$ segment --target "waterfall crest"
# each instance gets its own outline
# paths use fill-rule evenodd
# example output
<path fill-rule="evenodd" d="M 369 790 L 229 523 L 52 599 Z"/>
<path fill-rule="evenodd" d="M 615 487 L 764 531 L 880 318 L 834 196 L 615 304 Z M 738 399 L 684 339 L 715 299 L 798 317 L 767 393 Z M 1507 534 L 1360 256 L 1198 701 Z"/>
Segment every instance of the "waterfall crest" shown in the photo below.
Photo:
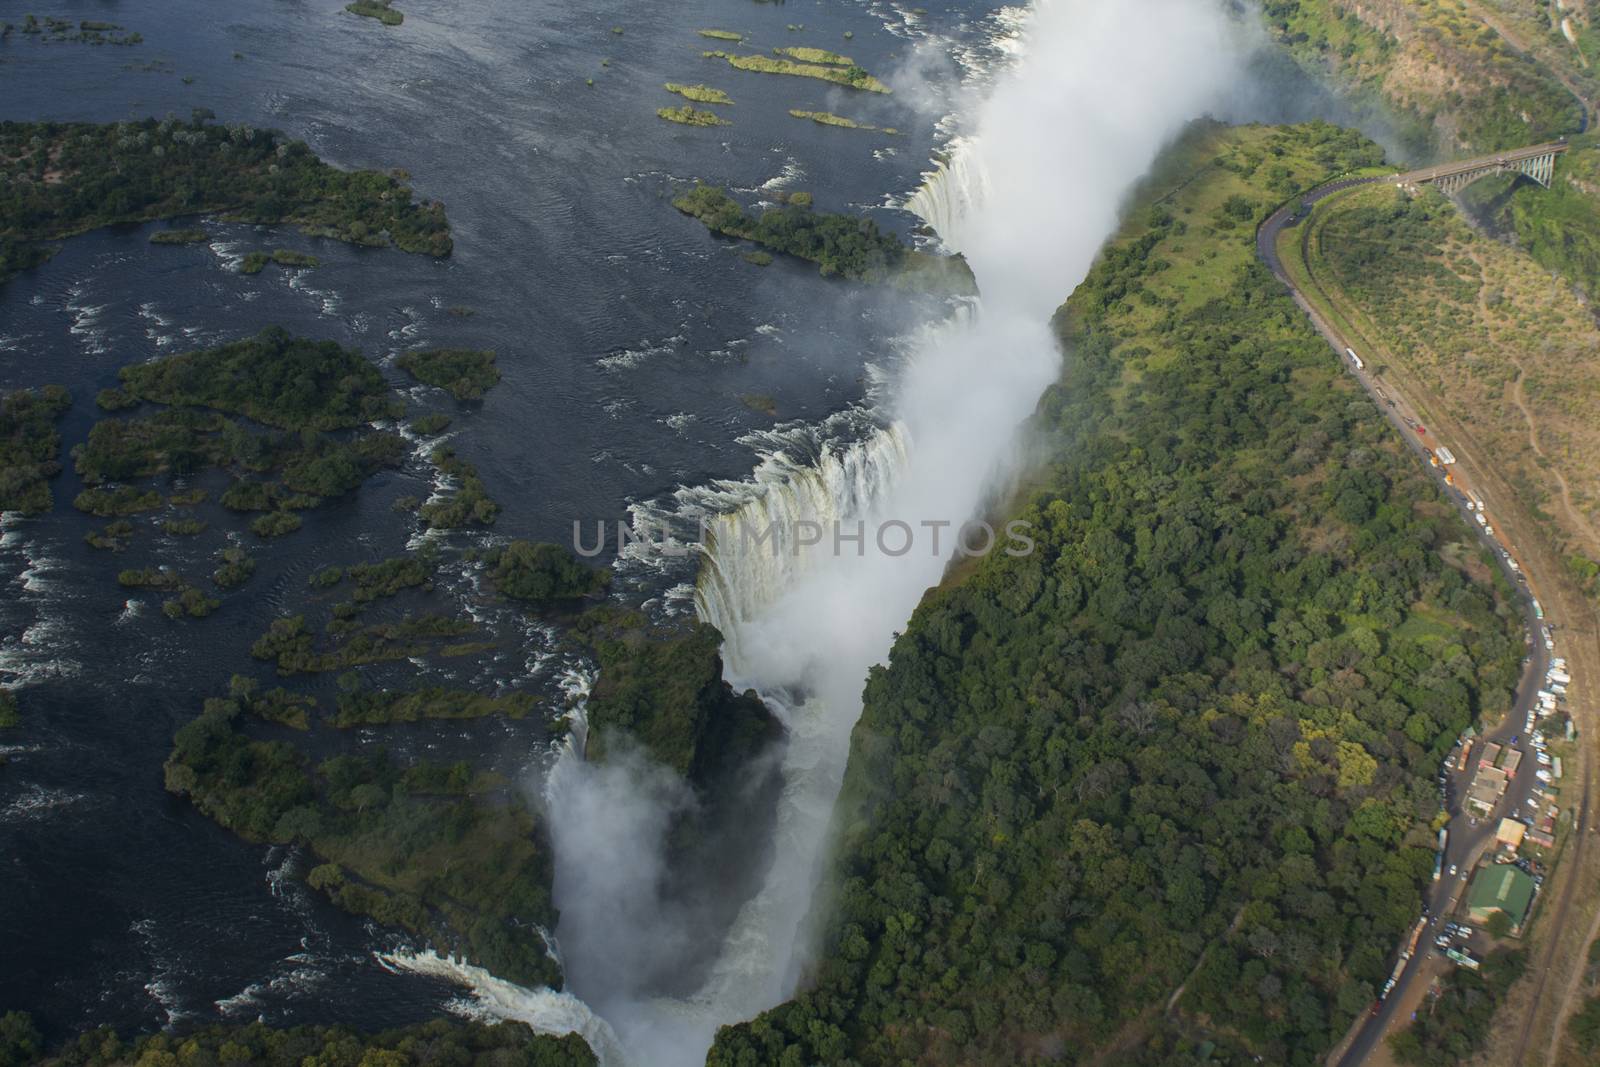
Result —
<path fill-rule="evenodd" d="M 742 679 L 745 667 L 738 640 L 743 629 L 809 569 L 814 552 L 796 543 L 794 533 L 802 522 L 817 523 L 826 533 L 815 550 L 830 551 L 832 532 L 838 525 L 874 511 L 908 459 L 910 446 L 905 426 L 896 421 L 863 439 L 838 446 L 828 445 L 813 462 L 798 461 L 783 451 L 770 453 L 758 468 L 753 480 L 756 489 L 734 508 L 716 514 L 707 525 L 700 576 L 696 586 L 695 605 L 699 618 L 716 626 L 725 637 L 724 656 L 731 674 Z"/>
<path fill-rule="evenodd" d="M 965 251 L 964 231 L 967 220 L 978 216 L 989 187 L 989 180 L 983 161 L 981 147 L 975 137 L 956 137 L 949 142 L 943 159 L 934 170 L 925 174 L 923 182 L 903 203 L 904 209 L 914 214 L 936 233 L 941 244 L 950 252 Z"/>
<path fill-rule="evenodd" d="M 603 1067 L 618 1067 L 628 1062 L 621 1044 L 607 1022 L 595 1015 L 583 1001 L 569 993 L 559 993 L 547 988 L 529 989 L 498 978 L 485 969 L 430 951 L 415 953 L 398 952 L 379 955 L 379 963 L 393 969 L 443 980 L 473 990 L 473 1000 L 455 1005 L 463 1014 L 491 1020 L 508 1019 L 525 1022 L 538 1033 L 556 1036 L 577 1032 L 595 1052 Z"/>

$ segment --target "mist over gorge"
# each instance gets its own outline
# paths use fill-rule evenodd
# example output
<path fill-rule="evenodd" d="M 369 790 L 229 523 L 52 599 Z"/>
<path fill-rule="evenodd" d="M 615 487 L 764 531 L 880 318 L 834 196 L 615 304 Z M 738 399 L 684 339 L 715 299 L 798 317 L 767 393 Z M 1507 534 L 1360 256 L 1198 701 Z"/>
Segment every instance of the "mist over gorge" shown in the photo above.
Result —
<path fill-rule="evenodd" d="M 558 769 L 547 794 L 556 835 L 556 899 L 564 918 L 556 931 L 573 988 L 617 1033 L 635 1063 L 701 1063 L 715 1028 L 773 1006 L 795 988 L 810 958 L 808 922 L 827 849 L 829 825 L 868 668 L 881 660 L 925 589 L 938 582 L 953 547 L 890 557 L 870 541 L 862 555 L 822 545 L 807 551 L 718 553 L 716 545 L 737 543 L 741 523 L 833 523 L 941 522 L 957 529 L 1019 471 L 1015 432 L 1058 371 L 1060 356 L 1048 319 L 1112 233 L 1127 192 L 1182 126 L 1222 102 L 1244 59 L 1243 31 L 1216 4 L 1165 0 L 1134 18 L 1106 4 L 1052 0 L 1034 9 L 1015 65 L 1003 71 L 969 117 L 954 160 L 932 173 L 908 201 L 946 248 L 966 255 L 984 295 L 923 335 L 890 386 L 882 430 L 758 488 L 741 508 L 715 524 L 700 582 L 698 612 L 725 635 L 726 671 L 737 689 L 752 685 L 776 708 L 787 729 L 771 865 L 723 941 L 704 989 L 685 999 L 655 996 L 629 979 L 655 972 L 693 940 L 680 910 L 660 901 L 663 802 L 645 774 L 618 775 L 580 765 Z"/>
<path fill-rule="evenodd" d="M 0 1067 L 234 1062 L 769 1067 L 1109 1063 L 1137 1067 L 1396 1062 L 1576 1067 L 1600 1053 L 1600 978 L 1583 967 L 1600 851 L 1589 842 L 1600 515 L 1592 502 L 1598 338 L 1590 305 L 1599 219 L 1600 1 L 1149 0 L 984 0 L 687 0 L 673 7 L 383 0 L 241 9 L 60 0 L 0 27 L 0 743 Z"/>

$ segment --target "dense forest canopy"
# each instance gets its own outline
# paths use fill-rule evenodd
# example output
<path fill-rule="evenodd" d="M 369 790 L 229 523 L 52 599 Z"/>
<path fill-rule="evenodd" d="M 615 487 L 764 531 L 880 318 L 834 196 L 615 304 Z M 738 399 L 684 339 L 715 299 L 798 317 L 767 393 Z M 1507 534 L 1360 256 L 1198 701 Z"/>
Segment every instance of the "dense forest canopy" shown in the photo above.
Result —
<path fill-rule="evenodd" d="M 49 242 L 107 225 L 213 212 L 248 222 L 296 224 L 309 233 L 376 247 L 394 245 L 407 251 L 444 256 L 452 251 L 449 229 L 441 203 L 414 203 L 411 190 L 394 177 L 372 171 L 343 171 L 322 162 L 304 143 L 243 124 L 210 125 L 211 113 L 201 110 L 190 123 L 170 118 L 102 124 L 0 122 L 0 281 L 49 257 Z"/>
<path fill-rule="evenodd" d="M 1077 1062 L 1115 1048 L 1120 1063 L 1195 1063 L 1202 1040 L 1220 1043 L 1210 1062 L 1316 1063 L 1381 986 L 1390 949 L 1417 916 L 1432 863 L 1433 773 L 1457 734 L 1484 712 L 1504 709 L 1523 654 L 1513 615 L 1474 542 L 1280 287 L 1255 260 L 1249 218 L 1269 211 L 1286 176 L 1299 186 L 1377 158 L 1360 138 L 1319 125 L 1197 133 L 1178 155 L 1186 186 L 1128 226 L 1056 317 L 1067 368 L 1042 401 L 1032 427 L 1053 459 L 1021 511 L 1038 543 L 1031 557 L 992 554 L 961 581 L 931 593 L 868 684 L 836 822 L 842 836 L 822 958 L 801 995 L 751 1022 L 722 1030 L 711 1065 Z"/>
<path fill-rule="evenodd" d="M 431 1065 L 470 1067 L 592 1067 L 597 1061 L 588 1046 L 575 1033 L 559 1037 L 536 1034 L 522 1023 L 506 1022 L 492 1024 L 441 1020 L 375 1033 L 361 1033 L 345 1027 L 303 1026 L 273 1029 L 260 1021 L 240 1026 L 212 1025 L 180 1034 L 161 1033 L 125 1040 L 108 1028 L 94 1029 L 45 1057 L 39 1033 L 28 1016 L 14 1012 L 0 1018 L 0 1067 L 42 1062 L 65 1067 L 109 1067 L 126 1064 L 155 1067 L 208 1064 L 253 1064 L 262 1067 L 420 1067 Z"/>
<path fill-rule="evenodd" d="M 70 394 L 61 386 L 45 386 L 38 390 L 18 390 L 0 394 L 0 510 L 36 514 L 48 511 L 54 501 L 48 482 L 60 471 L 59 457 L 61 440 L 55 424 L 71 404 Z"/>

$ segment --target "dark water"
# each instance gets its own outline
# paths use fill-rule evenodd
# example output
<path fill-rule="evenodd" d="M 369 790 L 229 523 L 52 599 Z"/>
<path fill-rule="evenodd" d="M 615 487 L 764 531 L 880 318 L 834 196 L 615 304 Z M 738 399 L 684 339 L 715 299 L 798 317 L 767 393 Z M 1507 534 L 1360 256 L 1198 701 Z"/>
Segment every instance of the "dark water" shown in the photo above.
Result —
<path fill-rule="evenodd" d="M 60 382 L 78 399 L 62 425 L 67 448 L 84 439 L 96 416 L 91 397 L 124 365 L 252 333 L 270 323 L 363 349 L 403 389 L 394 354 L 434 345 L 495 348 L 505 377 L 479 409 L 458 411 L 435 391 L 415 390 L 413 410 L 453 411 L 452 446 L 479 469 L 504 511 L 494 534 L 565 541 L 574 519 L 625 518 L 631 503 L 668 497 L 679 486 L 746 477 L 757 458 L 745 436 L 772 424 L 740 403 L 741 393 L 774 395 L 783 419 L 815 421 L 861 400 L 866 364 L 882 360 L 909 312 L 787 262 L 755 269 L 667 203 L 686 180 L 816 191 L 819 207 L 862 207 L 898 229 L 908 218 L 881 205 L 918 184 L 942 109 L 918 91 L 870 98 L 808 80 L 741 73 L 701 56 L 700 26 L 747 31 L 753 51 L 795 43 L 845 51 L 878 75 L 913 66 L 954 82 L 953 51 L 981 45 L 991 28 L 981 3 L 917 14 L 885 4 L 705 2 L 666 6 L 398 0 L 407 20 L 396 30 L 342 13 L 340 2 L 76 2 L 38 13 L 115 21 L 145 36 L 135 48 L 42 43 L 16 34 L 0 48 L 0 119 L 109 121 L 211 108 L 221 121 L 282 128 L 339 166 L 408 169 L 419 195 L 445 200 L 456 241 L 449 261 L 355 248 L 294 233 L 207 221 L 210 245 L 152 247 L 145 226 L 76 237 L 47 265 L 0 287 L 0 389 Z M 292 877 L 304 858 L 239 842 L 160 788 L 170 737 L 235 671 L 270 677 L 246 650 L 275 614 L 327 608 L 304 583 L 314 568 L 397 554 L 415 532 L 391 501 L 430 491 L 429 468 L 417 459 L 308 516 L 303 531 L 263 544 L 213 504 L 200 509 L 213 526 L 198 538 L 166 538 L 143 516 L 132 549 L 116 557 L 87 549 L 82 535 L 101 524 L 69 508 L 80 485 L 70 469 L 55 481 L 56 511 L 36 519 L 4 518 L 0 553 L 0 683 L 17 687 L 26 721 L 2 738 L 0 777 L 0 1009 L 30 1009 L 54 1037 L 103 1022 L 126 1030 L 217 1018 L 395 1023 L 432 1014 L 451 991 L 385 970 L 373 955 L 393 939 L 330 908 Z M 375 681 L 451 680 L 551 692 L 564 664 L 548 632 L 516 614 L 477 604 L 470 575 L 453 574 L 440 596 L 472 605 L 502 645 L 485 661 L 383 667 Z M 173 624 L 159 615 L 160 596 L 120 591 L 115 570 L 164 562 L 198 579 L 231 535 L 257 556 L 258 574 L 211 619 Z M 387 743 L 404 752 L 476 755 L 516 774 L 544 760 L 546 724 L 485 723 L 376 732 L 322 744 Z M 654 108 L 684 102 L 660 90 L 664 80 L 718 85 L 734 95 L 733 127 L 694 130 L 658 121 Z M 314 252 L 320 269 L 241 276 L 230 265 L 247 251 L 275 246 Z M 789 107 L 833 111 L 905 131 L 899 138 L 815 126 L 786 115 Z M 625 596 L 660 596 L 686 575 L 625 570 Z M 18 23 L 31 7 L 6 1 L 0 19 Z"/>
<path fill-rule="evenodd" d="M 416 400 L 412 410 L 453 411 L 452 446 L 477 467 L 504 510 L 494 535 L 567 541 L 573 520 L 627 518 L 631 504 L 669 500 L 677 488 L 745 478 L 758 458 L 751 437 L 773 424 L 738 400 L 743 393 L 772 394 L 784 419 L 812 424 L 863 401 L 871 366 L 885 364 L 916 308 L 827 282 L 802 263 L 755 268 L 668 204 L 690 178 L 745 191 L 808 188 L 823 208 L 856 207 L 903 231 L 910 217 L 882 205 L 916 186 L 953 100 L 939 93 L 1004 52 L 985 43 L 1005 24 L 983 0 L 918 10 L 884 3 L 695 1 L 682 5 L 560 5 L 538 0 L 396 0 L 407 20 L 396 30 L 342 13 L 339 0 L 76 2 L 39 12 L 114 21 L 145 35 L 137 48 L 48 45 L 15 35 L 0 47 L 0 119 L 117 120 L 211 108 L 220 120 L 281 128 L 343 167 L 405 167 L 419 195 L 446 201 L 457 244 L 446 262 L 209 220 L 210 245 L 151 247 L 146 226 L 73 238 L 48 265 L 0 287 L 0 389 L 61 382 L 78 398 L 62 426 L 69 449 L 94 423 L 93 395 L 124 365 L 251 333 L 269 324 L 361 348 Z M 100 524 L 70 510 L 80 485 L 70 469 L 55 482 L 56 511 L 38 519 L 5 518 L 0 543 L 0 683 L 18 687 L 26 722 L 0 739 L 0 1007 L 31 1009 L 55 1037 L 101 1022 L 129 1029 L 220 1018 L 391 1024 L 430 1015 L 453 994 L 430 981 L 389 973 L 374 956 L 394 940 L 330 908 L 292 877 L 304 858 L 240 843 L 160 788 L 171 734 L 237 671 L 268 677 L 246 650 L 275 614 L 327 609 L 304 582 L 316 567 L 398 554 L 416 530 L 390 503 L 430 491 L 429 468 L 418 460 L 307 516 L 305 529 L 277 543 L 241 536 L 259 562 L 256 576 L 209 620 L 168 623 L 155 596 L 119 591 L 114 571 L 159 562 L 201 577 L 235 526 L 215 504 L 201 509 L 213 527 L 196 539 L 165 538 L 143 517 L 133 549 L 114 557 L 86 549 L 81 537 Z M 438 595 L 474 609 L 501 646 L 483 661 L 385 666 L 372 680 L 511 686 L 553 696 L 563 668 L 551 630 L 477 600 L 472 575 L 454 570 Z M 798 43 L 846 52 L 879 76 L 897 75 L 894 97 L 853 94 L 821 82 L 736 72 L 699 52 L 729 46 L 697 36 L 702 26 L 747 32 L 746 51 Z M 402 752 L 474 756 L 535 779 L 548 754 L 543 721 L 372 731 L 320 745 L 388 743 Z M 480 408 L 458 411 L 435 391 L 414 390 L 391 365 L 400 350 L 437 345 L 495 348 L 505 378 Z M 1236 117 L 1276 120 L 1339 112 L 1279 62 L 1249 77 Z M 663 81 L 718 85 L 734 95 L 733 127 L 690 129 L 658 121 L 655 108 L 684 102 L 660 90 Z M 623 567 L 622 596 L 678 604 L 690 570 Z M 241 276 L 230 265 L 247 251 L 275 246 L 314 252 L 320 269 Z M 904 131 L 897 137 L 819 127 L 787 116 L 787 109 L 828 110 Z M 19 22 L 28 8 L 3 0 L 0 21 Z"/>

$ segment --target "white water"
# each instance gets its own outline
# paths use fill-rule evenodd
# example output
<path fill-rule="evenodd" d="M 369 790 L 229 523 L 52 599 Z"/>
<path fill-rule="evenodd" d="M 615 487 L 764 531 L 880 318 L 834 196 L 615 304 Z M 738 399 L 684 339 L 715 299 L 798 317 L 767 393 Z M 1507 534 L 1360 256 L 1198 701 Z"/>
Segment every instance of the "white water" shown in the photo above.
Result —
<path fill-rule="evenodd" d="M 695 602 L 700 615 L 723 630 L 729 680 L 758 687 L 789 725 L 773 863 L 756 895 L 743 907 L 703 989 L 687 999 L 652 997 L 648 992 L 694 944 L 694 915 L 660 900 L 662 826 L 688 799 L 682 785 L 634 761 L 594 767 L 581 760 L 581 728 L 548 780 L 561 941 L 570 986 L 609 1027 L 574 1017 L 571 996 L 507 990 L 490 976 L 448 964 L 457 979 L 469 979 L 485 1009 L 552 1029 L 569 1024 L 584 1031 L 606 1063 L 674 1067 L 702 1063 L 717 1026 L 751 1017 L 792 994 L 811 945 L 801 932 L 812 903 L 865 678 L 951 557 L 953 531 L 1016 473 L 1014 435 L 1060 367 L 1049 315 L 1082 278 L 1115 225 L 1124 195 L 1184 123 L 1209 111 L 1242 65 L 1233 29 L 1214 0 L 1152 0 L 1136 7 L 1093 0 L 1040 0 L 1016 62 L 997 79 L 950 157 L 907 202 L 951 249 L 964 252 L 984 294 L 980 309 L 936 328 L 891 382 L 879 427 L 846 446 L 824 448 L 809 466 L 776 449 L 713 526 Z M 799 521 L 866 525 L 866 545 L 836 552 L 830 536 L 813 549 L 775 553 L 742 542 L 740 527 Z M 917 535 L 910 553 L 892 556 L 874 546 L 872 532 L 884 520 L 904 521 Z M 933 551 L 929 522 L 951 523 Z"/>

